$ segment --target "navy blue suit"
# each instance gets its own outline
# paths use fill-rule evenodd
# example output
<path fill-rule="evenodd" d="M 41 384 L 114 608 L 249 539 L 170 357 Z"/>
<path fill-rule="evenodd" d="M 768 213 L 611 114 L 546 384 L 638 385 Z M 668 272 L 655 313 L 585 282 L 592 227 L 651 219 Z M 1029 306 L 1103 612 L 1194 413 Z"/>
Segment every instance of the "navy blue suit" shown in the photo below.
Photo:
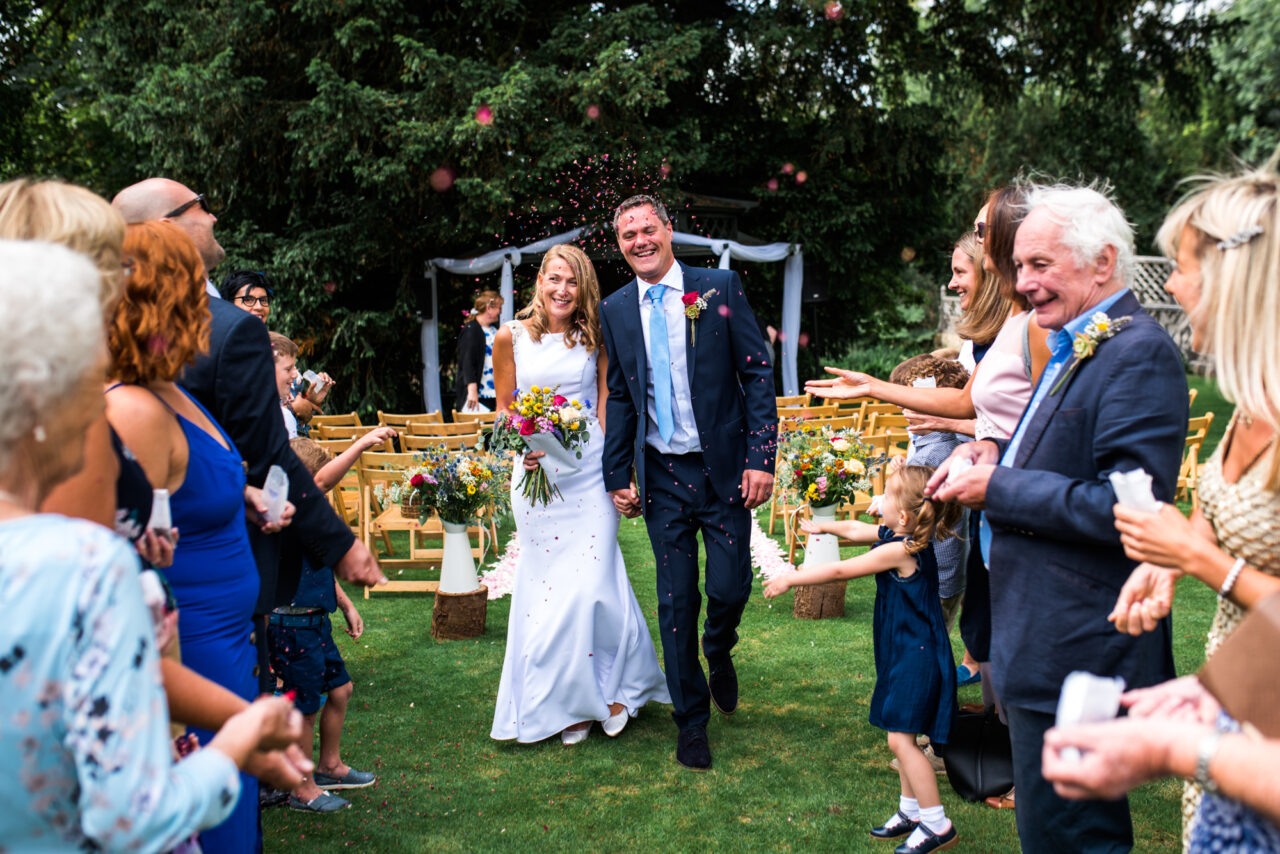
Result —
<path fill-rule="evenodd" d="M 710 696 L 699 659 L 698 626 L 701 604 L 696 534 L 701 531 L 706 555 L 707 616 L 702 632 L 702 648 L 710 661 L 727 657 L 737 640 L 736 629 L 751 590 L 750 537 L 751 518 L 739 490 L 746 469 L 774 472 L 777 424 L 771 359 L 736 272 L 683 266 L 685 293 L 716 291 L 696 322 L 683 318 L 689 386 L 701 453 L 663 455 L 647 445 L 648 364 L 640 316 L 638 284 L 635 279 L 603 301 L 600 312 L 605 348 L 609 358 L 603 467 L 606 490 L 629 488 L 633 469 L 656 561 L 660 629 L 667 680 L 678 726 L 704 725 L 709 718 Z M 689 332 L 694 323 L 697 327 L 696 340 Z"/>
<path fill-rule="evenodd" d="M 1014 744 L 1019 828 L 1024 851 L 1121 851 L 1133 844 L 1126 802 L 1067 802 L 1057 798 L 1039 773 L 1043 730 L 1051 724 L 1063 680 L 1073 669 L 1124 678 L 1129 689 L 1152 685 L 1174 677 L 1169 619 L 1155 631 L 1135 638 L 1119 632 L 1106 619 L 1135 564 L 1125 556 L 1113 520 L 1115 495 L 1106 475 L 1141 467 L 1151 475 L 1156 499 L 1172 502 L 1188 418 L 1187 386 L 1180 354 L 1165 330 L 1144 311 L 1131 293 L 1121 297 L 1108 312 L 1111 317 L 1132 316 L 1132 321 L 1078 364 L 1059 389 L 1040 403 L 1030 420 L 1011 466 L 998 467 L 988 483 L 985 516 L 992 528 L 990 575 L 992 623 L 991 658 L 996 689 L 1008 710 Z"/>
<path fill-rule="evenodd" d="M 179 382 L 212 414 L 234 442 L 247 464 L 248 483 L 261 487 L 272 464 L 279 464 L 289 477 L 289 500 L 297 507 L 291 524 L 308 558 L 317 566 L 334 566 L 353 544 L 355 535 L 336 513 L 290 446 L 276 389 L 273 352 L 262 320 L 224 300 L 210 298 L 211 326 L 209 353 L 199 356 L 185 371 Z M 297 584 L 296 572 L 288 578 L 278 578 L 280 536 L 263 534 L 250 525 L 250 538 L 260 578 L 260 597 L 254 613 L 265 614 L 278 605 L 290 603 Z"/>

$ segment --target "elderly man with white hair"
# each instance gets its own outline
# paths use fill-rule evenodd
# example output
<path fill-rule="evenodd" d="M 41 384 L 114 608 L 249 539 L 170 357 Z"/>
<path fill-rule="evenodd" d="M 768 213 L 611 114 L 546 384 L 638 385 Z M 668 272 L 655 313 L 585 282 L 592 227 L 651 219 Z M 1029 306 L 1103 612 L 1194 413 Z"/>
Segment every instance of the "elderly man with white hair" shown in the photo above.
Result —
<path fill-rule="evenodd" d="M 1018 830 L 1024 852 L 1108 852 L 1129 850 L 1134 842 L 1127 801 L 1063 801 L 1041 775 L 1042 735 L 1052 724 L 1064 677 L 1077 670 L 1124 679 L 1130 689 L 1155 684 L 1174 676 L 1168 619 L 1157 631 L 1135 638 L 1117 633 L 1106 618 L 1135 563 L 1125 556 L 1110 510 L 1117 500 L 1107 475 L 1140 468 L 1150 474 L 1156 499 L 1173 500 L 1188 412 L 1187 389 L 1180 354 L 1163 328 L 1144 312 L 1128 286 L 1134 264 L 1132 231 L 1119 208 L 1096 188 L 1033 185 L 1013 249 L 1018 291 L 1028 297 L 1040 326 L 1050 330 L 1051 359 L 1012 438 L 963 444 L 937 471 L 930 485 L 936 496 L 985 510 L 980 546 L 990 566 L 992 623 L 991 661 L 996 688 L 1005 706 L 1013 745 Z"/>

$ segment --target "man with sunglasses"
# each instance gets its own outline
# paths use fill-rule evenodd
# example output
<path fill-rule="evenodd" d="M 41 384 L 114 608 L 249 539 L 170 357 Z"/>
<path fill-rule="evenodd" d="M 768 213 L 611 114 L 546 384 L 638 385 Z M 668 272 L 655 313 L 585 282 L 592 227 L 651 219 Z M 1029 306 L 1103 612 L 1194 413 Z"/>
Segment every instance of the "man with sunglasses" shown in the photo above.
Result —
<path fill-rule="evenodd" d="M 187 367 L 179 382 L 205 406 L 233 440 L 247 464 L 249 483 L 260 487 L 272 465 L 279 465 L 289 477 L 290 499 L 297 509 L 292 524 L 308 557 L 316 566 L 330 566 L 341 579 L 368 586 L 387 582 L 373 556 L 332 509 L 324 494 L 314 489 L 313 478 L 290 447 L 280 411 L 276 390 L 274 358 L 264 322 L 226 301 L 210 286 L 211 325 L 209 351 Z M 122 190 L 111 203 L 130 223 L 158 220 L 172 221 L 192 237 L 206 267 L 206 277 L 226 254 L 213 235 L 214 216 L 203 196 L 170 179 L 151 178 Z M 251 525 L 250 537 L 260 577 L 260 594 L 254 615 L 267 615 L 276 605 L 291 602 L 298 578 L 279 578 L 279 536 L 259 534 Z M 260 683 L 268 693 L 275 688 L 262 654 L 260 658 Z M 265 650 L 265 630 L 257 635 Z"/>
<path fill-rule="evenodd" d="M 151 178 L 130 186 L 117 194 L 112 203 L 129 223 L 157 220 L 169 221 L 181 228 L 193 241 L 204 263 L 206 277 L 211 275 L 212 270 L 225 259 L 225 251 L 214 236 L 213 227 L 217 220 L 204 194 L 196 194 L 178 182 L 162 178 Z M 211 297 L 219 297 L 218 293 L 206 278 L 206 287 Z"/>

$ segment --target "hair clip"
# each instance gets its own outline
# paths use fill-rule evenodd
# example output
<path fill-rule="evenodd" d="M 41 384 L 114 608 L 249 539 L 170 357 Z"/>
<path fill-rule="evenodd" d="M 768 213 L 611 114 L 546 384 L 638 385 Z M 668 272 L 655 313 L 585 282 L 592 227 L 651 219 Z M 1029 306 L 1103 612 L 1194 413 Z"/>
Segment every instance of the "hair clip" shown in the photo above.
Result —
<path fill-rule="evenodd" d="M 1246 244 L 1264 232 L 1263 226 L 1255 226 L 1243 229 L 1233 234 L 1227 238 L 1218 242 L 1216 247 L 1221 251 L 1226 251 Z"/>

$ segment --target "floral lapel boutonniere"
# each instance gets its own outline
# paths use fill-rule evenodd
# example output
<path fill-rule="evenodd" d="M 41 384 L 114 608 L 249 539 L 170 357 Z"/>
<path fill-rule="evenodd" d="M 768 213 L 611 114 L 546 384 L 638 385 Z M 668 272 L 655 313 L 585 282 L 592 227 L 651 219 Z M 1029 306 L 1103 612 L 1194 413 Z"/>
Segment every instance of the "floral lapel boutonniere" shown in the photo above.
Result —
<path fill-rule="evenodd" d="M 1082 331 L 1077 333 L 1072 344 L 1073 356 L 1050 392 L 1051 397 L 1058 392 L 1080 362 L 1092 356 L 1100 343 L 1114 336 L 1132 321 L 1132 316 L 1112 318 L 1103 312 L 1097 312 L 1091 316 L 1088 323 Z"/>
<path fill-rule="evenodd" d="M 690 329 L 691 345 L 696 347 L 696 322 L 702 312 L 708 305 L 708 298 L 716 294 L 716 289 L 712 288 L 700 295 L 696 292 L 684 293 L 681 298 L 685 308 L 685 315 L 691 320 Z"/>

